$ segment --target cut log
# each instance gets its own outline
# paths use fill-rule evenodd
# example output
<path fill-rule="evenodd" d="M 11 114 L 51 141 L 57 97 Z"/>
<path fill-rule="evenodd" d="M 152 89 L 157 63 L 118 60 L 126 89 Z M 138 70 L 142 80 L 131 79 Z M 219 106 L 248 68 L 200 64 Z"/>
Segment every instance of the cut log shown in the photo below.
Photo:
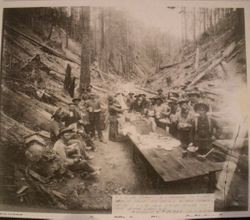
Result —
<path fill-rule="evenodd" d="M 4 26 L 7 30 L 12 31 L 12 32 L 21 36 L 35 45 L 37 45 L 41 47 L 41 51 L 42 50 L 45 52 L 53 55 L 63 59 L 66 60 L 70 61 L 79 65 L 80 65 L 80 62 L 70 58 L 53 49 L 52 48 L 47 46 L 40 42 L 39 42 L 33 38 L 23 33 L 22 33 L 14 28 L 9 26 L 5 24 Z"/>
<path fill-rule="evenodd" d="M 56 109 L 51 106 L 47 105 L 29 97 L 21 93 L 16 93 L 4 86 L 2 86 L 2 105 L 4 113 L 13 118 L 19 122 L 24 123 L 30 128 L 36 131 L 41 129 L 44 130 L 49 131 L 50 121 L 51 115 L 55 110 Z"/>

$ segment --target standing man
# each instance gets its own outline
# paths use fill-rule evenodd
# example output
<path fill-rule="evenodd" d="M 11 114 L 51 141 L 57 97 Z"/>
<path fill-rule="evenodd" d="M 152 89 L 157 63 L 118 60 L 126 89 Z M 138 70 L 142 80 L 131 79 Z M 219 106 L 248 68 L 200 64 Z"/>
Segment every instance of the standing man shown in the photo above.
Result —
<path fill-rule="evenodd" d="M 170 109 L 170 114 L 169 119 L 170 117 L 169 133 L 175 137 L 177 137 L 178 132 L 177 127 L 176 112 L 177 114 L 177 99 L 175 97 L 171 97 L 168 102 L 169 106 L 171 110 Z"/>
<path fill-rule="evenodd" d="M 163 100 L 167 99 L 166 98 L 163 93 L 163 90 L 162 89 L 158 89 L 157 92 L 157 94 L 158 92 L 157 97 L 159 97 Z"/>
<path fill-rule="evenodd" d="M 156 100 L 156 104 L 154 108 L 155 121 L 157 126 L 163 128 L 165 130 L 167 125 L 169 124 L 169 119 L 170 109 L 167 103 L 164 103 L 163 99 L 161 97 L 157 97 Z"/>
<path fill-rule="evenodd" d="M 185 149 L 187 148 L 190 143 L 191 143 L 192 139 L 191 133 L 192 129 L 193 115 L 189 108 L 187 99 L 182 99 L 178 102 L 180 106 L 180 111 L 176 113 L 176 122 L 178 133 L 178 137 L 181 142 L 181 146 Z"/>
<path fill-rule="evenodd" d="M 110 124 L 109 131 L 109 140 L 114 141 L 119 141 L 120 135 L 119 137 L 118 130 L 118 114 L 123 112 L 122 111 L 121 106 L 117 104 L 112 96 L 110 96 L 108 97 L 108 101 L 109 119 Z"/>
<path fill-rule="evenodd" d="M 130 107 L 130 111 L 134 111 L 136 112 L 143 113 L 143 104 L 141 95 L 135 95 L 135 99 L 133 103 L 132 103 Z"/>
<path fill-rule="evenodd" d="M 133 92 L 129 92 L 126 100 L 126 104 L 128 108 L 129 110 L 131 106 L 134 101 L 134 93 Z"/>
<path fill-rule="evenodd" d="M 100 122 L 101 109 L 101 105 L 100 101 L 96 96 L 94 93 L 90 93 L 90 99 L 87 101 L 86 102 L 87 110 L 89 114 L 89 118 L 91 133 L 91 137 L 94 138 L 95 138 L 95 131 L 97 131 L 100 142 L 104 142 L 103 137 L 103 136 L 100 125 L 101 121 Z"/>
<path fill-rule="evenodd" d="M 204 154 L 208 152 L 210 150 L 212 142 L 216 139 L 216 134 L 218 137 L 219 129 L 219 128 L 215 120 L 213 120 L 210 116 L 206 115 L 209 110 L 209 106 L 205 103 L 200 102 L 194 105 L 194 109 L 195 111 L 198 115 L 194 120 L 192 125 L 192 131 L 193 142 L 195 146 L 199 147 L 198 151 L 200 154 Z"/>

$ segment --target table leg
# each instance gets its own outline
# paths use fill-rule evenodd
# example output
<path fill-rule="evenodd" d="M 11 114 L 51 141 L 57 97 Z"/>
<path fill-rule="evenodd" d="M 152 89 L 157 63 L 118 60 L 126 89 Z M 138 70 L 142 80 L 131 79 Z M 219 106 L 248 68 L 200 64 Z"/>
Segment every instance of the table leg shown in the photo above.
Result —
<path fill-rule="evenodd" d="M 210 193 L 214 192 L 214 191 L 216 187 L 216 176 L 215 172 L 212 172 L 208 174 L 209 181 L 208 182 L 208 192 Z"/>

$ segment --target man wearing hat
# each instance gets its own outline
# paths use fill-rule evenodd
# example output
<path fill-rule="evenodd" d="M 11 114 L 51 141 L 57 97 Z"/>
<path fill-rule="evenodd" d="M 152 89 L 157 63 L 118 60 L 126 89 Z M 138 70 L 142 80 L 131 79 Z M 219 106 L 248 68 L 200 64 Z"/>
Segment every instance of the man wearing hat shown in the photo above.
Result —
<path fill-rule="evenodd" d="M 188 103 L 190 107 L 190 109 L 194 110 L 193 108 L 195 104 L 199 102 L 200 100 L 200 92 L 198 91 L 189 91 L 191 92 L 187 92 L 186 94 L 189 100 L 189 103 Z"/>
<path fill-rule="evenodd" d="M 129 109 L 130 109 L 132 104 L 134 101 L 134 93 L 133 92 L 129 92 L 126 100 L 126 104 L 128 108 Z"/>
<path fill-rule="evenodd" d="M 162 89 L 158 89 L 157 92 L 157 94 L 158 92 L 157 97 L 159 97 L 164 100 L 165 100 L 166 97 L 164 96 L 163 91 Z"/>
<path fill-rule="evenodd" d="M 78 100 L 73 99 L 72 102 L 73 100 L 75 101 L 68 104 L 69 108 L 69 113 L 65 119 L 64 118 L 65 122 L 65 126 L 67 127 L 72 124 L 75 123 L 77 123 L 81 118 L 79 107 L 77 106 Z"/>
<path fill-rule="evenodd" d="M 95 131 L 97 131 L 99 140 L 104 143 L 103 136 L 101 128 L 101 103 L 97 96 L 93 93 L 90 93 L 90 98 L 86 103 L 87 110 L 89 114 L 90 129 L 91 137 L 94 138 L 95 138 Z"/>
<path fill-rule="evenodd" d="M 52 120 L 50 124 L 50 138 L 52 143 L 55 143 L 57 140 L 59 136 L 60 131 L 64 126 L 64 125 L 61 119 L 62 119 L 62 108 L 58 108 L 52 115 L 51 118 Z"/>
<path fill-rule="evenodd" d="M 118 114 L 123 112 L 120 105 L 117 104 L 112 96 L 110 96 L 108 97 L 108 101 L 109 119 L 110 124 L 109 129 L 109 140 L 114 141 L 119 141 L 121 136 L 119 135 L 118 130 Z"/>
<path fill-rule="evenodd" d="M 91 173 L 93 173 L 96 171 L 84 160 L 83 159 L 81 149 L 79 148 L 78 143 L 76 143 L 70 144 L 70 141 L 75 134 L 74 133 L 73 127 L 70 126 L 61 130 L 59 135 L 60 137 L 56 142 L 53 147 L 53 149 L 56 153 L 62 160 L 64 164 L 65 167 L 70 169 L 73 170 L 77 167 L 79 169 L 85 170 Z"/>
<path fill-rule="evenodd" d="M 168 104 L 170 108 L 170 114 L 169 119 L 170 117 L 169 133 L 175 137 L 177 137 L 178 132 L 177 128 L 177 124 L 174 122 L 178 121 L 176 120 L 177 106 L 177 98 L 173 97 L 170 97 L 169 101 L 168 99 Z"/>
<path fill-rule="evenodd" d="M 178 101 L 178 102 L 180 106 L 180 111 L 177 112 L 175 122 L 174 121 L 171 123 L 176 123 L 177 128 L 178 132 L 178 137 L 181 142 L 181 146 L 185 149 L 192 140 L 192 136 L 191 136 L 193 117 L 194 117 L 188 106 L 188 100 L 186 99 L 182 99 Z"/>
<path fill-rule="evenodd" d="M 144 93 L 140 96 L 142 96 L 142 106 L 144 110 L 145 113 L 145 111 L 149 106 L 150 104 L 148 99 L 147 98 L 146 94 Z"/>
<path fill-rule="evenodd" d="M 219 131 L 219 128 L 215 120 L 213 120 L 210 116 L 206 115 L 209 110 L 209 106 L 205 103 L 203 102 L 199 102 L 194 105 L 194 109 L 198 116 L 194 118 L 193 125 L 193 133 L 192 131 L 193 142 L 195 146 L 199 147 L 198 153 L 204 154 L 206 153 L 210 150 L 212 142 L 213 141 L 215 140 L 216 133 L 217 135 Z"/>
<path fill-rule="evenodd" d="M 169 121 L 168 117 L 170 113 L 170 109 L 168 105 L 162 102 L 165 101 L 159 96 L 155 98 L 156 102 L 155 106 L 154 107 L 154 111 L 155 121 L 157 126 L 162 128 L 165 129 L 167 124 Z"/>
<path fill-rule="evenodd" d="M 133 103 L 131 104 L 130 111 L 134 111 L 136 112 L 143 113 L 144 108 L 143 110 L 142 100 L 143 100 L 141 95 L 135 95 L 135 97 L 134 95 L 135 99 Z"/>

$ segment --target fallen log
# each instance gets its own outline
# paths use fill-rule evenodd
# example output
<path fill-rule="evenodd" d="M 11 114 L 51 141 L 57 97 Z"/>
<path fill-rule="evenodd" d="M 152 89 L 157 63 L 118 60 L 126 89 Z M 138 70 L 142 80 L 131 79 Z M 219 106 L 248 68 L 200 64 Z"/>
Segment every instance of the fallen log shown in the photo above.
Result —
<path fill-rule="evenodd" d="M 169 65 L 160 66 L 159 69 L 162 70 L 166 68 L 170 68 L 175 66 L 179 64 L 181 62 L 175 62 L 177 63 L 167 64 Z"/>
<path fill-rule="evenodd" d="M 145 92 L 148 93 L 155 95 L 157 95 L 157 92 L 154 92 L 145 88 L 137 87 L 136 86 L 137 89 Z"/>
<path fill-rule="evenodd" d="M 193 81 L 188 85 L 190 86 L 194 85 L 198 82 L 209 72 L 214 68 L 218 66 L 224 59 L 224 57 L 222 57 L 220 58 L 211 64 L 205 71 L 201 73 L 193 79 Z"/>
<path fill-rule="evenodd" d="M 25 95 L 21 93 L 16 93 L 4 86 L 2 86 L 2 107 L 4 113 L 13 118 L 17 121 L 23 123 L 28 127 L 36 131 L 41 129 L 44 130 L 49 131 L 50 122 L 51 114 L 54 112 L 55 108 L 53 108 L 53 107 L 40 102 L 38 100 L 30 98 L 30 97 Z"/>
<path fill-rule="evenodd" d="M 91 85 L 94 87 L 92 88 L 98 91 L 105 92 L 103 93 L 108 93 L 108 90 L 104 89 L 94 85 Z"/>
<path fill-rule="evenodd" d="M 34 54 L 30 52 L 30 51 L 23 47 L 25 46 L 21 45 L 16 41 L 11 38 L 12 37 L 6 36 L 6 38 L 4 39 L 6 39 L 16 46 L 23 52 L 27 54 L 29 56 L 34 56 Z"/>
<path fill-rule="evenodd" d="M 52 48 L 47 46 L 40 42 L 39 42 L 33 38 L 19 31 L 14 28 L 9 26 L 10 25 L 5 24 L 4 27 L 8 30 L 13 32 L 21 36 L 32 43 L 41 47 L 41 51 L 42 49 L 43 51 L 58 57 L 63 59 L 66 60 L 70 61 L 79 65 L 80 65 L 80 62 L 77 61 L 64 55 Z"/>
<path fill-rule="evenodd" d="M 22 124 L 11 118 L 1 111 L 0 113 L 1 115 L 1 124 L 0 129 L 1 127 L 0 134 L 1 132 L 0 138 L 1 144 L 7 145 L 8 146 L 10 145 L 17 146 L 24 142 L 24 136 L 30 135 L 31 134 L 35 132 L 33 131 Z"/>

